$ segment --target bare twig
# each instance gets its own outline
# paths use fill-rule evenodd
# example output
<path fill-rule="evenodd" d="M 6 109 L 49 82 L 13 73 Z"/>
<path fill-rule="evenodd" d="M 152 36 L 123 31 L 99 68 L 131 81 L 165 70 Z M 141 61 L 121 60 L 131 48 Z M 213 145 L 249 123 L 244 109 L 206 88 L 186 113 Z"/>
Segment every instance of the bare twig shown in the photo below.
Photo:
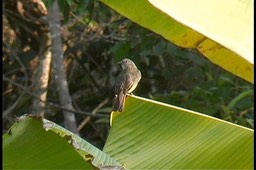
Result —
<path fill-rule="evenodd" d="M 21 69 L 24 73 L 25 81 L 25 88 L 27 88 L 28 84 L 28 75 L 26 69 L 26 68 L 20 59 L 17 55 L 14 50 L 11 50 L 11 47 L 9 45 L 5 45 L 5 46 L 9 51 L 15 58 L 21 67 Z M 15 109 L 17 105 L 18 105 L 25 93 L 24 90 L 19 97 L 12 105 L 12 106 L 7 109 L 3 112 L 3 118 L 5 117 Z"/>
<path fill-rule="evenodd" d="M 95 77 L 91 74 L 90 73 L 91 71 L 87 68 L 85 67 L 82 61 L 79 57 L 74 57 L 73 55 L 69 57 L 71 57 L 71 58 L 77 61 L 79 65 L 89 77 L 92 82 L 97 89 L 100 89 L 100 86 L 98 82 Z"/>
<path fill-rule="evenodd" d="M 82 19 L 88 15 L 87 13 L 83 13 L 78 16 L 77 16 L 71 12 L 70 13 L 74 18 L 68 22 L 68 23 L 63 26 L 63 27 L 68 28 L 76 24 L 77 22 L 82 21 Z"/>
<path fill-rule="evenodd" d="M 109 117 L 109 115 L 97 114 L 92 114 L 91 112 L 87 112 L 74 110 L 70 110 L 66 108 L 63 107 L 51 102 L 42 101 L 40 102 L 44 102 L 47 105 L 53 107 L 58 108 L 62 110 L 75 113 L 89 116 L 94 117 Z M 7 77 L 3 75 L 3 79 L 4 81 L 8 81 L 10 83 L 23 90 L 28 94 L 35 98 L 37 98 L 37 96 L 35 95 L 27 89 L 21 85 L 15 82 Z"/>
<path fill-rule="evenodd" d="M 6 76 L 12 74 L 13 74 L 21 70 L 19 69 L 21 68 L 17 68 L 12 70 L 11 70 L 7 72 L 6 72 L 2 74 Z M 26 67 L 25 68 L 26 70 L 30 70 L 32 68 Z"/>
<path fill-rule="evenodd" d="M 23 91 L 19 96 L 17 100 L 12 104 L 13 105 L 7 108 L 7 109 L 3 111 L 3 113 L 2 117 L 4 118 L 14 110 L 12 109 L 15 109 L 17 105 L 18 105 L 25 94 L 25 91 Z"/>
<path fill-rule="evenodd" d="M 92 112 L 91 115 L 95 115 L 97 111 L 101 108 L 107 103 L 109 99 L 107 98 L 99 104 Z M 86 124 L 86 123 L 90 121 L 91 117 L 91 116 L 87 117 L 86 117 L 80 125 L 79 124 L 78 131 L 80 131 Z"/>

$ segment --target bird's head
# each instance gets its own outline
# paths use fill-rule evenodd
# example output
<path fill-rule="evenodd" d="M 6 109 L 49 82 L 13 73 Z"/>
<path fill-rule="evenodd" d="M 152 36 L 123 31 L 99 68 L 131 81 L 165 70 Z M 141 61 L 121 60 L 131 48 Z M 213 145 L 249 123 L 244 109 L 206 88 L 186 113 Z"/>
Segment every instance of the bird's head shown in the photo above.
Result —
<path fill-rule="evenodd" d="M 121 66 L 122 70 L 126 69 L 127 68 L 132 68 L 130 67 L 135 68 L 137 68 L 135 64 L 134 65 L 133 61 L 127 58 L 124 59 L 120 62 L 116 63 Z"/>

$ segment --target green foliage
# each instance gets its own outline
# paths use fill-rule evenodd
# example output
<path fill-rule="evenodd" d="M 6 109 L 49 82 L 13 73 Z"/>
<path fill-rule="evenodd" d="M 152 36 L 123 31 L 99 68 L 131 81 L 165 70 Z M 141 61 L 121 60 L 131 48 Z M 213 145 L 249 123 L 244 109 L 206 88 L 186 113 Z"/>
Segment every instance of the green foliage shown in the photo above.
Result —
<path fill-rule="evenodd" d="M 234 74 L 252 83 L 253 83 L 253 43 L 252 39 L 253 33 L 253 0 L 245 1 L 235 0 L 234 3 L 227 1 L 220 1 L 211 4 L 204 2 L 163 1 L 145 0 L 135 1 L 132 3 L 128 0 L 123 0 L 121 4 L 118 0 L 100 0 L 114 10 L 138 24 L 162 36 L 166 39 L 182 47 L 198 49 L 208 59 Z"/>
<path fill-rule="evenodd" d="M 71 145 L 75 142 L 69 139 L 71 138 L 66 133 L 66 137 L 60 138 L 59 135 L 50 130 L 49 124 L 44 125 L 45 126 L 43 129 L 43 122 L 42 118 L 31 117 L 23 115 L 25 116 L 19 118 L 17 122 L 13 125 L 3 137 L 3 150 L 4 160 L 3 165 L 4 169 L 75 169 L 92 169 L 93 167 L 91 163 L 90 156 L 88 153 L 83 152 L 84 159 L 79 155 Z M 48 129 L 48 131 L 45 130 L 46 126 Z M 87 157 L 87 161 L 83 160 Z"/>
<path fill-rule="evenodd" d="M 226 120 L 247 127 L 252 128 L 254 124 L 253 105 L 253 85 L 231 74 L 217 66 L 199 54 L 196 50 L 180 48 L 156 34 L 134 23 L 129 20 L 98 1 L 88 0 L 76 0 L 72 1 L 66 0 L 61 0 L 60 5 L 63 17 L 63 45 L 65 48 L 64 54 L 70 93 L 72 97 L 72 102 L 76 110 L 81 110 L 90 113 L 104 100 L 108 98 L 108 102 L 97 111 L 98 114 L 109 115 L 114 95 L 113 87 L 118 70 L 115 63 L 126 57 L 132 59 L 141 71 L 142 78 L 134 94 L 166 103 L 196 111 Z M 34 70 L 32 64 L 36 59 L 37 51 L 32 48 L 25 49 L 22 45 L 24 40 L 16 36 L 9 38 L 19 25 L 12 27 L 8 23 L 5 23 L 3 47 L 3 76 L 9 77 L 15 82 L 20 84 L 26 89 L 31 89 Z M 3 117 L 4 127 L 5 132 L 13 123 L 14 116 L 19 116 L 25 113 L 30 113 L 33 99 L 27 92 L 24 96 L 21 95 L 24 90 L 15 86 L 12 83 L 4 81 L 3 86 L 3 99 L 4 111 L 13 106 L 20 95 L 23 99 L 16 106 L 11 113 Z M 109 128 L 109 119 L 105 117 L 92 117 L 83 127 L 80 131 L 81 137 L 85 139 L 99 148 L 103 148 Z M 64 125 L 64 120 L 61 114 L 60 108 L 47 105 L 46 118 L 55 122 L 60 125 Z M 55 84 L 50 80 L 47 99 L 50 102 L 58 104 L 58 97 Z M 76 115 L 78 125 L 85 120 L 88 116 L 81 114 Z M 44 0 L 48 7 L 52 1 L 48 0 Z M 27 68 L 23 69 L 19 61 Z M 29 48 L 33 44 L 26 44 Z M 15 56 L 12 52 L 16 52 L 17 59 Z"/>
<path fill-rule="evenodd" d="M 198 113 L 147 99 L 134 96 L 128 96 L 125 111 L 121 113 L 118 112 L 112 113 L 112 127 L 103 151 L 100 150 L 78 136 L 56 124 L 50 121 L 36 116 L 26 115 L 20 116 L 14 124 L 3 137 L 4 161 L 4 168 L 7 169 L 76 169 L 91 169 L 116 167 L 122 169 L 183 169 L 192 168 L 207 169 L 211 168 L 226 169 L 251 169 L 253 166 L 253 130 Z"/>
<path fill-rule="evenodd" d="M 147 97 L 148 96 L 155 100 L 160 101 L 182 107 L 193 110 L 227 120 L 248 127 L 253 127 L 251 123 L 253 120 L 253 99 L 252 92 L 253 86 L 249 83 L 229 73 L 212 63 L 194 50 L 189 50 L 178 47 L 156 35 L 149 36 L 151 32 L 143 29 L 135 25 L 135 28 L 129 30 L 132 36 L 128 36 L 125 42 L 116 43 L 110 50 L 111 53 L 120 60 L 120 56 L 131 56 L 130 58 L 140 63 L 139 67 L 142 71 L 142 80 L 136 90 L 137 94 Z M 233 114 L 229 111 L 222 108 L 229 106 L 227 105 L 239 95 L 248 92 L 252 95 L 247 95 L 240 99 L 239 102 L 233 102 L 232 110 Z M 240 103 L 243 107 L 236 106 Z"/>
<path fill-rule="evenodd" d="M 28 117 L 17 122 L 7 131 L 13 122 L 15 117 L 31 112 L 32 103 L 34 99 L 31 94 L 33 87 L 33 80 L 37 65 L 32 63 L 37 61 L 38 50 L 41 45 L 33 41 L 27 41 L 19 35 L 28 35 L 18 31 L 24 22 L 16 18 L 5 18 L 3 49 L 3 76 L 10 79 L 3 82 L 4 130 L 8 132 L 4 135 L 4 168 L 90 168 L 103 166 L 134 169 L 181 168 L 246 168 L 251 169 L 253 165 L 253 154 L 252 150 L 253 132 L 250 128 L 254 127 L 253 85 L 227 72 L 206 59 L 196 50 L 180 48 L 162 37 L 136 24 L 97 1 L 91 0 L 60 0 L 59 4 L 62 12 L 63 40 L 65 63 L 69 88 L 75 110 L 94 114 L 103 115 L 98 117 L 89 117 L 85 114 L 76 113 L 77 124 L 81 126 L 79 130 L 81 138 L 71 133 L 58 125 L 65 126 L 55 84 L 50 79 L 46 107 L 46 118 L 54 122 Z M 133 97 L 128 97 L 125 112 L 113 114 L 113 125 L 109 133 L 109 116 L 114 95 L 114 83 L 118 70 L 115 63 L 126 57 L 131 58 L 142 72 L 142 79 L 134 93 L 145 98 Z M 4 6 L 4 15 L 9 15 L 8 10 L 19 15 L 17 11 Z M 48 8 L 52 4 L 53 0 L 44 0 Z M 147 15 L 153 25 L 160 27 L 156 22 L 152 22 L 152 17 Z M 164 102 L 175 106 L 166 105 L 154 101 Z M 236 125 L 221 120 L 226 120 L 239 125 Z M 104 147 L 104 152 L 98 149 Z M 149 98 L 156 101 L 144 99 Z M 144 1 L 135 1 L 139 3 Z"/>
<path fill-rule="evenodd" d="M 128 96 L 126 103 L 126 109 L 123 113 L 116 112 L 112 113 L 112 127 L 103 151 L 107 153 L 112 157 L 116 159 L 129 169 L 251 169 L 253 166 L 253 130 L 212 117 L 171 105 L 166 105 L 162 103 L 134 96 Z"/>

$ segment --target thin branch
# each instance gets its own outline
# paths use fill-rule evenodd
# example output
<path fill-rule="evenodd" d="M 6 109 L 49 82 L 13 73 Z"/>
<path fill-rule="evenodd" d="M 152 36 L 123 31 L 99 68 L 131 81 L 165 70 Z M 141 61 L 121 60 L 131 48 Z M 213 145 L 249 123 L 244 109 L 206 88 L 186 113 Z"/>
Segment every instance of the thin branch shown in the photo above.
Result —
<path fill-rule="evenodd" d="M 106 104 L 108 104 L 106 103 L 110 100 L 107 98 L 99 104 L 92 112 L 91 115 L 95 115 L 97 111 L 101 108 Z M 86 117 L 80 125 L 79 124 L 78 131 L 80 131 L 86 124 L 86 123 L 90 121 L 91 117 L 91 116 L 87 117 Z"/>
<path fill-rule="evenodd" d="M 9 107 L 5 110 L 3 112 L 2 118 L 4 118 L 13 111 L 20 102 L 24 95 L 25 95 L 25 91 L 23 91 L 19 96 L 17 100 Z"/>
<path fill-rule="evenodd" d="M 29 87 L 28 86 L 28 76 L 25 65 L 23 63 L 17 55 L 14 50 L 11 50 L 11 48 L 9 44 L 7 45 L 6 43 L 5 47 L 9 50 L 10 54 L 14 56 L 18 63 L 21 67 L 21 69 L 24 73 L 25 81 L 25 88 Z M 19 97 L 12 105 L 13 106 L 8 107 L 8 109 L 6 109 L 3 113 L 3 118 L 5 117 L 13 111 L 20 102 L 22 98 L 25 94 L 24 90 Z"/>
<path fill-rule="evenodd" d="M 93 114 L 91 112 L 87 112 L 74 110 L 67 109 L 63 107 L 61 107 L 61 106 L 51 102 L 42 101 L 40 102 L 44 102 L 47 105 L 52 107 L 59 108 L 59 109 L 75 113 L 89 116 L 94 117 L 99 117 L 103 118 L 104 117 L 108 118 L 109 116 L 110 115 L 96 114 L 97 113 Z M 15 82 L 7 77 L 3 75 L 3 79 L 4 81 L 8 81 L 10 83 L 23 90 L 28 94 L 33 97 L 38 99 L 36 95 L 35 95 L 27 89 L 21 85 Z"/>
<path fill-rule="evenodd" d="M 12 70 L 11 70 L 7 72 L 3 73 L 3 75 L 8 76 L 8 75 L 13 74 L 21 70 L 19 69 L 21 68 L 17 68 Z M 31 68 L 27 67 L 24 68 L 27 70 L 31 70 Z"/>
<path fill-rule="evenodd" d="M 77 17 L 74 13 L 70 12 L 70 13 L 74 18 L 64 25 L 63 24 L 63 28 L 70 28 L 71 27 L 80 21 L 83 22 L 82 20 L 84 20 L 82 19 L 88 15 L 87 13 L 83 13 L 78 16 Z"/>
<path fill-rule="evenodd" d="M 86 76 L 87 74 L 94 85 L 97 89 L 100 89 L 100 85 L 99 84 L 93 75 L 90 74 L 91 71 L 85 67 L 82 61 L 79 57 L 74 57 L 73 55 L 69 57 L 77 61 L 83 70 L 86 74 Z"/>

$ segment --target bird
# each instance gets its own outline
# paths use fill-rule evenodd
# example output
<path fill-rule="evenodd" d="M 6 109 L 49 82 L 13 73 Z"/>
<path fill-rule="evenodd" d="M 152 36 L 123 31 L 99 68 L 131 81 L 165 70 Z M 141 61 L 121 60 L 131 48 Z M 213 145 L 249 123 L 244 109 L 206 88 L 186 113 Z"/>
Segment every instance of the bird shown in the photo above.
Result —
<path fill-rule="evenodd" d="M 134 91 L 138 84 L 141 78 L 141 73 L 139 69 L 136 66 L 133 61 L 127 58 L 126 58 L 121 61 L 122 62 L 116 63 L 121 66 L 121 71 L 118 76 L 115 83 L 115 96 L 113 106 L 113 111 L 118 111 L 120 112 L 124 111 L 125 101 L 127 94 L 131 94 Z"/>

